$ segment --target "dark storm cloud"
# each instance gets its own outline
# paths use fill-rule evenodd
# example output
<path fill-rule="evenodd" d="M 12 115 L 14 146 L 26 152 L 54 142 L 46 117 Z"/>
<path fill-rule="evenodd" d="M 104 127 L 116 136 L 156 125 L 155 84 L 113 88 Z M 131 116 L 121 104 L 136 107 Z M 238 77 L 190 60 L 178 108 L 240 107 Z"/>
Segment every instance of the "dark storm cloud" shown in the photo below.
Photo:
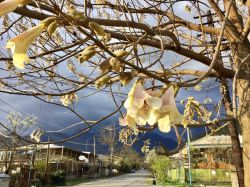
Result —
<path fill-rule="evenodd" d="M 26 96 L 9 95 L 1 93 L 1 99 L 5 102 L 10 104 L 14 108 L 12 108 L 5 104 L 1 102 L 0 108 L 7 111 L 22 112 L 27 114 L 31 114 L 35 115 L 38 119 L 38 125 L 45 129 L 50 129 L 57 130 L 81 121 L 80 119 L 69 110 L 65 108 L 43 102 L 35 98 Z M 80 100 L 73 106 L 76 111 L 87 120 L 97 120 L 107 115 L 115 109 L 114 105 L 112 103 L 111 97 L 108 97 L 107 94 L 98 93 L 98 94 Z M 6 114 L 1 114 L 1 121 L 6 117 Z M 57 101 L 53 101 L 59 103 L 58 98 Z"/>

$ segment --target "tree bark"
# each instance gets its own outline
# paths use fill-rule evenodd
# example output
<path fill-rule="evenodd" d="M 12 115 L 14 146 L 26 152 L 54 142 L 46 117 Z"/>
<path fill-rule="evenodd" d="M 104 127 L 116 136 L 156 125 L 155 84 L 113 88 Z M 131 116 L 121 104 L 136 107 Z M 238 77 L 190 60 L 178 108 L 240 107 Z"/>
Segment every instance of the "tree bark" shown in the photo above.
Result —
<path fill-rule="evenodd" d="M 11 153 L 9 160 L 9 166 L 8 164 L 4 173 L 6 174 L 10 174 L 10 170 L 12 165 L 13 158 L 14 156 L 12 150 Z"/>
<path fill-rule="evenodd" d="M 244 176 L 244 184 L 246 187 L 250 187 L 250 58 L 247 58 L 250 53 L 250 43 L 247 41 L 243 42 L 237 42 L 233 49 L 234 53 L 235 51 L 235 56 L 234 56 L 236 64 L 239 69 L 239 79 L 237 79 L 236 87 L 237 87 L 238 105 L 237 117 L 242 129 L 243 145 L 243 154 Z M 245 58 L 245 62 L 243 64 L 242 62 Z"/>
<path fill-rule="evenodd" d="M 243 168 L 242 151 L 239 138 L 238 135 L 240 133 L 238 133 L 236 121 L 230 121 L 228 125 L 228 128 L 229 134 L 231 138 L 232 152 L 232 156 L 233 164 L 236 168 L 239 186 L 240 187 L 244 187 L 244 172 Z M 231 115 L 233 112 L 232 104 L 229 92 L 228 84 L 227 84 L 226 80 L 222 80 L 221 86 L 222 102 L 223 104 L 227 115 Z"/>
<path fill-rule="evenodd" d="M 243 146 L 243 156 L 244 174 L 244 183 L 246 187 L 249 187 L 250 185 L 250 87 L 249 89 L 250 84 L 250 80 L 245 80 L 239 79 L 237 85 L 237 91 L 239 98 L 239 103 L 238 118 L 242 128 Z"/>

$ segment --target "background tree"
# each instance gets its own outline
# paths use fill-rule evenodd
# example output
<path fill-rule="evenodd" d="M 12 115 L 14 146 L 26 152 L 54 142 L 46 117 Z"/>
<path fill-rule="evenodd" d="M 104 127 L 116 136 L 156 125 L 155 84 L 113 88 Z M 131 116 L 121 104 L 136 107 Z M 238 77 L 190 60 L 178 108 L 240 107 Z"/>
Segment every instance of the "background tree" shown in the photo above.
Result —
<path fill-rule="evenodd" d="M 127 146 L 124 146 L 120 148 L 116 155 L 119 159 L 120 160 L 119 165 L 119 171 L 124 172 L 130 172 L 132 168 L 133 169 L 140 169 L 143 165 L 143 160 L 142 156 L 131 147 Z"/>
<path fill-rule="evenodd" d="M 99 138 L 100 143 L 107 146 L 110 156 L 110 173 L 112 172 L 114 157 L 115 152 L 117 151 L 116 148 L 118 144 L 117 138 L 118 140 L 118 138 L 116 130 L 117 129 L 112 126 L 109 126 L 100 130 L 98 138 Z"/>
<path fill-rule="evenodd" d="M 32 130 L 33 129 L 37 127 L 36 124 L 36 118 L 33 116 L 24 116 L 20 114 L 16 113 L 10 113 L 8 116 L 8 120 L 3 124 L 14 133 L 11 133 L 7 130 L 3 128 L 0 128 L 1 143 L 1 147 L 5 149 L 5 157 L 4 155 L 5 161 L 5 174 L 9 174 L 12 164 L 12 162 L 16 155 L 16 151 L 19 146 L 24 146 L 25 142 L 24 141 L 20 141 L 18 137 L 14 134 L 16 134 L 20 136 L 27 136 Z"/>

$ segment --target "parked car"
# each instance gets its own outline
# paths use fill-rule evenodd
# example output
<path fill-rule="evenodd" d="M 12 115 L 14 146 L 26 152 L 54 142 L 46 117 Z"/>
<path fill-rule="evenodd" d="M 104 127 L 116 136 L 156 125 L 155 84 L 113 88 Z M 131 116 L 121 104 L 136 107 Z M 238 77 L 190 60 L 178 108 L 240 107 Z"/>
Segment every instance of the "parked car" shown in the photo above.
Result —
<path fill-rule="evenodd" d="M 112 174 L 118 174 L 118 170 L 116 169 L 112 169 Z"/>
<path fill-rule="evenodd" d="M 135 169 L 131 169 L 130 173 L 131 171 L 131 173 L 135 173 Z"/>

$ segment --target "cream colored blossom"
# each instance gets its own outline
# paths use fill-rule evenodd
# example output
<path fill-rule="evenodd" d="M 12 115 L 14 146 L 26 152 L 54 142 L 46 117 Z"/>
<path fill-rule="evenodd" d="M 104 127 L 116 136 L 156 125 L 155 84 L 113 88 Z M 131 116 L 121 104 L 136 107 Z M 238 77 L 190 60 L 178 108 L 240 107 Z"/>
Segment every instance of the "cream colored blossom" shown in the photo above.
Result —
<path fill-rule="evenodd" d="M 74 93 L 70 94 L 69 94 L 62 96 L 61 96 L 60 100 L 63 105 L 66 106 L 67 106 L 73 103 L 74 101 L 75 103 L 78 99 L 77 95 Z"/>
<path fill-rule="evenodd" d="M 123 86 L 127 85 L 130 81 L 132 81 L 133 78 L 132 73 L 126 72 L 122 73 L 119 75 L 119 77 L 121 82 Z"/>
<path fill-rule="evenodd" d="M 109 62 L 112 68 L 112 70 L 117 71 L 115 72 L 120 72 L 121 68 L 121 64 L 119 60 L 117 58 L 111 57 Z"/>
<path fill-rule="evenodd" d="M 34 130 L 30 135 L 30 138 L 35 140 L 36 142 L 40 142 L 41 138 L 41 137 L 43 134 L 44 133 L 40 130 L 36 130 L 38 129 Z"/>
<path fill-rule="evenodd" d="M 126 57 L 126 56 L 130 53 L 124 50 L 117 50 L 113 52 L 116 56 L 122 58 Z"/>
<path fill-rule="evenodd" d="M 95 22 L 91 22 L 90 21 L 89 26 L 97 35 L 101 36 L 105 36 L 105 32 L 102 26 Z"/>
<path fill-rule="evenodd" d="M 10 12 L 14 11 L 18 6 L 19 5 L 24 1 L 22 0 L 6 0 L 0 3 L 0 17 L 9 13 Z"/>
<path fill-rule="evenodd" d="M 74 18 L 75 19 L 81 21 L 85 21 L 86 19 L 86 17 L 83 12 L 81 12 L 77 10 L 72 6 L 71 5 L 68 9 L 68 14 Z"/>
<path fill-rule="evenodd" d="M 125 101 L 124 106 L 124 107 L 128 109 L 127 110 L 135 108 L 139 109 L 139 108 L 143 107 L 146 95 L 146 94 L 141 83 L 137 81 L 136 81 L 128 94 L 128 99 Z"/>
<path fill-rule="evenodd" d="M 158 127 L 161 132 L 165 132 L 166 133 L 170 131 L 171 129 L 171 122 L 170 115 L 167 115 L 163 117 L 158 120 Z"/>
<path fill-rule="evenodd" d="M 105 42 L 103 43 L 108 43 L 111 39 L 111 34 L 109 33 L 105 33 L 105 34 L 102 38 L 102 40 Z"/>
<path fill-rule="evenodd" d="M 95 81 L 95 85 L 97 89 L 99 89 L 109 82 L 110 78 L 108 75 L 106 75 L 102 77 Z"/>
<path fill-rule="evenodd" d="M 128 126 L 134 128 L 136 128 L 136 123 L 134 119 L 134 118 L 127 114 L 124 118 L 119 118 L 119 124 L 122 126 Z"/>
<path fill-rule="evenodd" d="M 179 124 L 183 121 L 184 117 L 179 112 L 176 106 L 174 95 L 174 88 L 172 87 L 168 88 L 162 95 L 162 90 L 145 91 L 142 84 L 138 81 L 136 81 L 130 91 L 127 99 L 124 104 L 124 106 L 127 110 L 127 115 L 129 118 L 133 118 L 133 124 L 134 122 L 138 125 L 142 126 L 147 124 L 152 125 L 158 123 L 159 130 L 163 132 L 170 132 L 172 124 Z M 128 124 L 128 122 L 124 123 L 122 124 Z"/>
<path fill-rule="evenodd" d="M 161 117 L 161 113 L 159 109 L 151 109 L 150 112 L 149 117 L 147 121 L 149 125 L 155 125 L 153 124 L 157 123 L 158 119 Z"/>
<path fill-rule="evenodd" d="M 134 118 L 137 124 L 141 126 L 142 126 L 146 125 L 150 115 L 150 108 L 148 107 L 143 107 L 139 109 L 136 111 L 136 113 L 135 118 Z"/>
<path fill-rule="evenodd" d="M 11 49 L 11 51 L 13 55 L 13 65 L 20 69 L 24 69 L 25 67 L 25 62 L 28 63 L 31 61 L 27 55 L 27 51 L 31 43 L 35 41 L 38 36 L 42 33 L 45 27 L 45 25 L 43 24 L 39 24 L 39 25 L 34 27 L 27 31 L 11 39 L 7 42 L 6 48 Z"/>
<path fill-rule="evenodd" d="M 175 102 L 174 92 L 174 88 L 172 86 L 162 95 L 161 100 L 162 98 L 162 105 L 161 109 L 160 109 L 162 113 L 167 112 L 169 113 L 171 122 L 174 124 L 180 124 L 183 120 L 184 119 L 183 115 L 179 113 L 178 109 Z"/>
<path fill-rule="evenodd" d="M 148 94 L 147 94 L 146 98 L 146 102 L 148 105 L 150 107 L 154 109 L 160 109 L 162 105 L 162 100 L 160 98 L 151 96 Z"/>
<path fill-rule="evenodd" d="M 95 46 L 89 46 L 83 50 L 80 54 L 79 58 L 78 59 L 80 62 L 81 63 L 88 60 L 93 57 L 96 53 Z"/>

